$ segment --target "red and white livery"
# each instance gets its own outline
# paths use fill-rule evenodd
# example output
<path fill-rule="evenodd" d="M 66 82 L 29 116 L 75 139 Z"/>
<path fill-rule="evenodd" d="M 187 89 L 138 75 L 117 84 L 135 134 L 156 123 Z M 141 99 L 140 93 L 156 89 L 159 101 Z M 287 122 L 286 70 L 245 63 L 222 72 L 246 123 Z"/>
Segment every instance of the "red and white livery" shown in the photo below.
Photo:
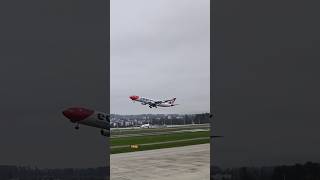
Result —
<path fill-rule="evenodd" d="M 134 95 L 133 96 L 129 96 L 130 99 L 135 102 L 135 101 L 140 102 L 141 102 L 142 105 L 149 105 L 150 108 L 155 107 L 155 108 L 160 107 L 170 107 L 178 105 L 179 104 L 174 104 L 174 103 L 176 99 L 177 98 L 173 98 L 168 100 L 155 100 L 147 98 L 141 97 Z"/>
<path fill-rule="evenodd" d="M 102 129 L 101 130 L 101 135 L 106 136 L 110 136 L 110 120 L 109 116 L 105 113 L 100 112 L 85 108 L 81 107 L 72 107 L 67 109 L 62 112 L 64 116 L 70 120 L 71 122 L 76 124 L 74 129 L 79 129 L 79 125 L 81 124 L 94 127 Z"/>

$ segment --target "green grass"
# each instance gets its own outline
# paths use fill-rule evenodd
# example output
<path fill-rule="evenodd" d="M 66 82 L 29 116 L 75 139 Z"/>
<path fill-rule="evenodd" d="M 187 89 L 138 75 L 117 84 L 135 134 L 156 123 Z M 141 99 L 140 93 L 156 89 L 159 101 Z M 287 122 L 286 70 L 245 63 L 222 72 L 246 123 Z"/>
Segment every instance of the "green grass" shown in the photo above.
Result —
<path fill-rule="evenodd" d="M 200 144 L 209 143 L 209 138 L 205 139 L 199 140 L 193 140 L 181 142 L 167 143 L 163 144 L 149 145 L 143 145 L 141 146 L 137 149 L 133 149 L 129 147 L 127 147 L 111 149 L 111 154 L 123 153 L 128 152 L 140 151 L 149 150 L 157 149 L 168 148 L 184 146 Z"/>
<path fill-rule="evenodd" d="M 201 131 L 199 132 L 192 132 L 178 133 L 162 135 L 143 136 L 135 137 L 129 137 L 115 138 L 111 139 L 111 154 L 119 153 L 137 151 L 149 150 L 154 149 L 166 148 L 182 146 L 209 143 L 209 131 Z M 139 149 L 133 149 L 128 146 L 135 144 L 139 145 Z M 113 148 L 112 147 L 119 146 L 124 146 L 122 145 L 127 145 L 127 147 Z M 162 143 L 160 144 L 140 145 L 143 144 L 147 144 L 149 143 Z M 167 142 L 170 141 L 178 141 L 181 140 L 186 140 L 188 141 L 174 142 Z M 193 139 L 195 138 L 205 138 L 203 139 Z"/>
<path fill-rule="evenodd" d="M 207 124 L 202 124 L 200 125 L 192 125 L 179 127 L 175 127 L 157 128 L 146 128 L 128 129 L 115 129 L 111 130 L 111 136 L 114 135 L 131 134 L 136 133 L 140 133 L 157 132 L 161 132 L 172 131 L 192 129 L 208 129 L 211 127 Z"/>
<path fill-rule="evenodd" d="M 135 129 L 115 129 L 111 131 L 111 138 L 112 136 L 112 135 L 116 135 L 131 134 L 135 133 L 137 134 L 141 133 L 156 132 L 164 132 L 173 131 L 182 130 L 197 129 L 201 128 L 199 129 L 205 128 L 203 129 L 208 129 L 210 128 L 209 125 L 205 124 L 200 124 L 202 125 L 193 125 L 181 127 L 177 127 L 163 128 L 153 128 Z"/>
<path fill-rule="evenodd" d="M 158 142 L 171 141 L 186 139 L 189 139 L 203 137 L 209 137 L 209 131 L 200 131 L 198 132 L 191 132 L 177 133 L 160 135 L 144 136 L 133 137 L 115 138 L 111 139 L 111 146 L 127 145 L 134 144 L 141 144 Z"/>

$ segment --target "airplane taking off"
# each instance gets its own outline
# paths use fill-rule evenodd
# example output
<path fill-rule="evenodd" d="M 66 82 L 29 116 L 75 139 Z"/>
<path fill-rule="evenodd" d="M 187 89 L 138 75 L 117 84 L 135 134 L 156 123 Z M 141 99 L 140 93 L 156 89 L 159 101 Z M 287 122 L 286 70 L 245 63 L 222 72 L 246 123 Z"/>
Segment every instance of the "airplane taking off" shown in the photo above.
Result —
<path fill-rule="evenodd" d="M 155 107 L 155 108 L 160 107 L 170 107 L 178 105 L 179 104 L 174 104 L 174 103 L 176 99 L 177 98 L 173 98 L 169 100 L 159 100 L 159 101 L 146 98 L 137 96 L 135 95 L 131 96 L 128 97 L 134 102 L 136 101 L 141 102 L 142 105 L 149 105 L 150 108 Z"/>
<path fill-rule="evenodd" d="M 110 120 L 109 116 L 105 113 L 100 112 L 85 108 L 79 107 L 72 107 L 67 109 L 62 112 L 64 116 L 70 120 L 71 122 L 76 124 L 74 129 L 79 129 L 79 124 L 83 124 L 89 126 L 95 127 L 101 129 L 100 133 L 104 136 L 110 136 L 110 130 L 109 132 L 110 124 Z"/>

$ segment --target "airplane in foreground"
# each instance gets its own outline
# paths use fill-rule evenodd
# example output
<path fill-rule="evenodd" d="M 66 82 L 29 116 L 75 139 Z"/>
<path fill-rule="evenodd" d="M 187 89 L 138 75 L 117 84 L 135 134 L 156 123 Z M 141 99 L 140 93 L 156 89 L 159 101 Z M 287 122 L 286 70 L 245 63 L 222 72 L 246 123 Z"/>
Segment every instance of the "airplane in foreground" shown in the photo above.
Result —
<path fill-rule="evenodd" d="M 174 103 L 176 99 L 177 98 L 173 98 L 168 100 L 154 100 L 147 98 L 141 97 L 134 95 L 133 96 L 129 96 L 129 97 L 133 102 L 138 101 L 136 102 L 141 102 L 142 105 L 149 105 L 150 108 L 155 107 L 155 108 L 160 107 L 170 107 L 178 105 L 179 104 L 174 104 Z"/>
<path fill-rule="evenodd" d="M 110 116 L 105 113 L 100 112 L 85 108 L 81 107 L 72 107 L 67 109 L 62 112 L 65 117 L 69 119 L 72 123 L 75 123 L 75 129 L 79 129 L 80 125 L 81 124 L 98 128 L 102 129 L 100 131 L 101 135 L 110 137 L 110 129 L 109 131 L 110 125 Z"/>

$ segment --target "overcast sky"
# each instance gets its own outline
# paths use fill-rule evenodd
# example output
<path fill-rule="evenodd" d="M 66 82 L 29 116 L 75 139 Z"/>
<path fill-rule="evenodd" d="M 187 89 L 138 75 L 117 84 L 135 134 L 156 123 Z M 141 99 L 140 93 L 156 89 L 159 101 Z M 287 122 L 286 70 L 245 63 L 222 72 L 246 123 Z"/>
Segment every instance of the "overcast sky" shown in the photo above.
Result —
<path fill-rule="evenodd" d="M 158 0 L 154 1 L 146 0 L 112 0 L 111 3 L 111 65 L 110 88 L 111 100 L 111 113 L 124 114 L 157 113 L 195 113 L 208 112 L 210 108 L 210 38 L 210 11 L 209 0 Z M 177 97 L 176 103 L 181 105 L 171 108 L 156 108 L 151 109 L 147 106 L 143 106 L 138 103 L 132 103 L 128 96 L 137 95 L 154 99 L 159 100 Z"/>

